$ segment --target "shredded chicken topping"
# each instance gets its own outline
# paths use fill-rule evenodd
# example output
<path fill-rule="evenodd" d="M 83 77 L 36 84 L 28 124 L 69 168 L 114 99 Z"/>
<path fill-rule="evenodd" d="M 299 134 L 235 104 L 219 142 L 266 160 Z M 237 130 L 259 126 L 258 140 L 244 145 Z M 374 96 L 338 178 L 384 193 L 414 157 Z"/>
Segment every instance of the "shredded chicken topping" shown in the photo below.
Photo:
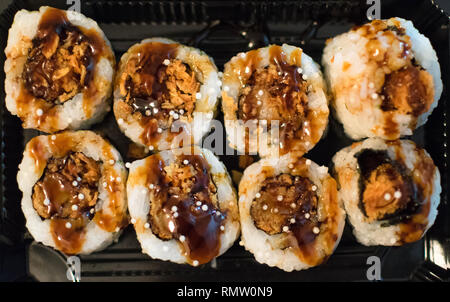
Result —
<path fill-rule="evenodd" d="M 89 79 L 89 69 L 92 64 L 92 50 L 89 43 L 85 37 L 76 27 L 63 28 L 62 33 L 41 37 L 39 36 L 33 40 L 33 47 L 28 55 L 22 76 L 24 80 L 24 84 L 28 91 L 36 97 L 50 102 L 63 103 L 75 96 L 87 83 Z"/>
<path fill-rule="evenodd" d="M 47 219 L 52 217 L 76 219 L 89 212 L 95 205 L 98 199 L 98 182 L 101 176 L 99 164 L 94 160 L 79 152 L 75 152 L 61 158 L 51 158 L 48 162 L 46 169 L 41 179 L 35 184 L 32 197 L 33 205 L 37 212 L 42 218 Z"/>

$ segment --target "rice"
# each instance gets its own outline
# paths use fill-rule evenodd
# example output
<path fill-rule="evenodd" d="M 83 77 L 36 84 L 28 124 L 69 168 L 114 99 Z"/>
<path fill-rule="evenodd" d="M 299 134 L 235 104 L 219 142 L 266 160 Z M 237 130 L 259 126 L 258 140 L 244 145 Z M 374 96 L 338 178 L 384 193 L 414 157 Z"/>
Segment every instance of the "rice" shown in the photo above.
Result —
<path fill-rule="evenodd" d="M 253 254 L 258 262 L 277 267 L 286 271 L 301 270 L 316 266 L 324 262 L 333 252 L 340 240 L 345 223 L 345 214 L 337 198 L 336 182 L 328 173 L 327 167 L 320 166 L 308 159 L 298 157 L 290 153 L 278 158 L 265 158 L 251 165 L 246 169 L 239 185 L 239 205 L 242 233 L 242 242 L 245 248 Z M 290 195 L 293 188 L 291 184 L 284 193 L 286 185 L 285 180 L 289 181 L 289 177 L 293 181 L 298 183 L 299 192 L 298 199 L 291 204 L 282 204 L 291 202 Z M 272 231 L 273 222 L 278 220 L 280 213 L 290 212 L 284 218 L 284 226 L 278 230 Z M 317 205 L 310 206 L 308 194 L 317 195 Z M 302 189 L 302 182 L 313 185 Z M 280 194 L 275 199 L 279 202 L 274 202 L 275 197 L 267 194 Z M 264 202 L 271 203 L 270 207 Z"/>
<path fill-rule="evenodd" d="M 344 205 L 356 239 L 364 245 L 384 245 L 388 246 L 399 245 L 419 240 L 434 223 L 437 213 L 437 208 L 439 204 L 441 191 L 439 170 L 435 167 L 431 158 L 425 150 L 419 148 L 410 140 L 387 141 L 377 138 L 370 138 L 360 142 L 356 143 L 339 151 L 333 158 L 334 167 L 339 187 L 339 199 Z M 400 207 L 375 220 L 370 219 L 367 212 L 368 207 L 367 202 L 371 195 L 363 195 L 367 190 L 369 183 L 361 178 L 361 166 L 358 162 L 358 157 L 366 150 L 377 153 L 370 154 L 372 166 L 380 166 L 374 158 L 385 152 L 386 157 L 381 162 L 385 164 L 389 163 L 403 175 L 403 183 L 409 186 L 410 179 L 418 197 L 410 199 L 404 208 Z M 395 202 L 401 198 L 409 198 L 410 193 L 405 193 L 405 186 L 398 182 L 393 186 L 381 186 L 381 178 L 376 179 L 380 179 L 376 188 L 379 193 L 379 200 L 374 201 L 384 205 L 378 207 L 381 209 L 393 206 Z M 409 210 L 415 203 L 419 205 L 416 209 Z M 390 179 L 394 179 L 395 173 L 390 172 Z M 361 196 L 367 196 L 364 203 L 361 201 Z M 365 187 L 365 191 L 361 185 L 361 180 Z M 383 177 L 382 173 L 377 177 Z M 387 199 L 385 203 L 383 199 Z"/>
<path fill-rule="evenodd" d="M 395 139 L 407 135 L 411 135 L 416 128 L 424 124 L 437 104 L 442 92 L 442 84 L 439 63 L 435 52 L 428 38 L 419 33 L 412 22 L 399 18 L 393 18 L 386 20 L 376 20 L 333 38 L 327 41 L 322 60 L 330 90 L 334 98 L 332 103 L 336 118 L 343 124 L 346 134 L 353 139 L 359 139 L 367 137 L 381 137 L 387 139 Z"/>
<path fill-rule="evenodd" d="M 35 137 L 27 143 L 17 177 L 19 188 L 23 192 L 22 203 L 22 209 L 26 219 L 26 227 L 35 240 L 68 254 L 88 254 L 103 249 L 117 239 L 128 222 L 125 186 L 127 174 L 119 152 L 100 136 L 90 131 L 79 131 L 73 132 L 68 131 L 48 136 L 43 135 Z M 48 165 L 51 160 L 64 158 L 72 152 L 78 152 L 98 163 L 100 171 L 100 176 L 94 192 L 98 192 L 98 198 L 94 207 L 86 209 L 78 209 L 82 204 L 72 204 L 72 210 L 86 210 L 82 214 L 90 217 L 80 229 L 75 229 L 75 220 L 59 217 L 63 204 L 50 217 L 45 219 L 39 215 L 32 199 L 37 189 L 38 183 L 45 180 L 45 176 L 49 174 Z M 47 182 L 48 211 L 58 206 L 62 195 L 56 195 L 59 189 L 49 186 L 52 182 Z M 84 175 L 79 175 L 73 179 L 72 185 L 79 186 L 84 180 Z M 83 191 L 75 191 L 81 199 L 88 198 L 81 193 Z M 68 223 L 67 230 L 60 226 Z M 62 182 L 66 187 L 70 185 L 66 182 Z M 47 206 L 45 199 L 43 204 Z M 58 220 L 59 224 L 55 224 Z"/>
<path fill-rule="evenodd" d="M 94 123 L 100 121 L 109 110 L 109 104 L 108 99 L 111 94 L 115 62 L 114 55 L 108 40 L 95 21 L 84 16 L 74 11 L 61 11 L 44 5 L 37 11 L 20 10 L 14 17 L 14 21 L 9 31 L 8 41 L 5 50 L 6 58 L 4 69 L 6 76 L 5 82 L 6 106 L 11 113 L 21 118 L 24 128 L 34 128 L 48 133 L 66 129 L 74 130 L 88 127 Z M 36 70 L 30 69 L 31 76 L 29 79 L 31 88 L 27 88 L 24 76 L 27 72 L 27 58 L 31 55 L 37 54 L 36 58 L 47 49 L 47 44 L 41 44 L 45 40 L 40 36 L 41 25 L 50 24 L 56 26 L 49 29 L 47 37 L 59 37 L 54 30 L 57 26 L 62 26 L 75 35 L 81 35 L 91 46 L 96 48 L 96 53 L 89 56 L 93 60 L 89 66 L 94 66 L 93 70 L 84 69 L 89 82 L 81 83 L 79 88 L 75 89 L 66 83 L 63 89 L 71 89 L 66 97 L 58 91 L 52 91 L 51 85 L 56 85 L 56 72 L 67 72 L 66 67 L 75 68 L 67 63 L 64 68 L 52 71 L 45 71 L 50 79 L 44 79 Z M 46 61 L 56 59 L 58 48 L 54 52 Z M 46 100 L 49 94 L 57 93 L 56 99 Z M 71 58 L 66 54 L 61 56 L 63 62 Z M 75 69 L 71 69 L 68 74 L 72 74 Z M 55 15 L 54 24 L 50 22 Z M 39 45 L 46 45 L 41 50 Z M 33 44 L 36 38 L 37 45 Z M 84 64 L 77 61 L 80 66 Z M 30 59 L 31 65 L 34 59 Z"/>

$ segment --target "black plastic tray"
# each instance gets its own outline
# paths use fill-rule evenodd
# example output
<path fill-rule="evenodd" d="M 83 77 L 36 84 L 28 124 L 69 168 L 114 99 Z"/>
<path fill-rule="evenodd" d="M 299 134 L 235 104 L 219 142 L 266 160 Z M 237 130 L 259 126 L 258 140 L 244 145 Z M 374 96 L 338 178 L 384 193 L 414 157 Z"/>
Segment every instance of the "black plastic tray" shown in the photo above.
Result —
<path fill-rule="evenodd" d="M 417 28 L 430 39 L 439 57 L 444 85 L 444 92 L 438 106 L 425 126 L 415 131 L 412 139 L 430 153 L 441 172 L 443 193 L 436 223 L 422 240 L 400 247 L 366 247 L 357 243 L 348 224 L 337 249 L 326 264 L 308 270 L 288 273 L 257 263 L 252 256 L 236 243 L 230 250 L 213 262 L 196 268 L 154 260 L 141 253 L 133 228 L 129 226 L 119 240 L 104 251 L 81 257 L 81 281 L 325 281 L 366 280 L 367 260 L 368 256 L 380 256 L 382 264 L 381 274 L 384 280 L 448 280 L 450 227 L 450 208 L 448 202 L 448 121 L 449 107 L 447 103 L 450 68 L 449 59 L 449 18 L 431 0 L 397 1 L 383 0 L 381 10 L 382 18 L 398 16 L 412 20 Z M 117 59 L 133 44 L 147 37 L 164 36 L 200 48 L 213 57 L 220 70 L 235 53 L 271 43 L 277 44 L 286 43 L 302 47 L 316 62 L 320 62 L 325 40 L 347 30 L 356 24 L 367 22 L 366 13 L 368 6 L 365 1 L 114 1 L 92 1 L 82 0 L 81 12 L 96 20 L 111 42 Z M 1 111 L 0 242 L 14 246 L 24 245 L 27 250 L 26 262 L 29 279 L 43 281 L 66 281 L 66 257 L 50 248 L 34 242 L 24 228 L 24 219 L 20 209 L 21 194 L 17 187 L 16 179 L 17 167 L 21 159 L 24 146 L 29 139 L 41 133 L 22 129 L 19 119 L 10 115 L 2 104 Z M 306 156 L 323 165 L 328 165 L 334 153 L 352 142 L 343 134 L 342 127 L 331 118 L 327 136 Z M 44 4 L 67 9 L 66 1 L 42 1 L 20 0 L 10 5 L 0 16 L 0 50 L 6 46 L 7 33 L 15 13 L 22 8 L 34 10 Z M 108 138 L 119 150 L 125 158 L 129 141 L 118 130 L 113 115 L 109 114 L 104 121 L 92 128 Z M 229 169 L 237 169 L 237 156 L 221 156 Z M 5 58 L 2 50 L 0 66 L 3 66 Z M 3 71 L 0 75 L 0 84 L 5 80 Z M 0 97 L 4 100 L 4 91 L 2 86 Z"/>

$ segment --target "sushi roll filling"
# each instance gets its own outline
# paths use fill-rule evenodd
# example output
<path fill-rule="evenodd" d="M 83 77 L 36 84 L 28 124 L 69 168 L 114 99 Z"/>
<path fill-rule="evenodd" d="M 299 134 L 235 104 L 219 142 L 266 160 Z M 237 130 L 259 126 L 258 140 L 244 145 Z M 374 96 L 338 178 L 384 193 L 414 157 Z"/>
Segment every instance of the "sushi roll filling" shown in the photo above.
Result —
<path fill-rule="evenodd" d="M 382 90 L 382 100 L 381 109 L 384 111 L 397 111 L 403 114 L 411 114 L 416 117 L 428 111 L 433 101 L 433 79 L 429 73 L 417 66 L 411 64 L 391 73 L 387 75 Z"/>
<path fill-rule="evenodd" d="M 355 155 L 357 159 L 360 172 L 359 184 L 360 188 L 360 200 L 359 207 L 366 217 L 368 222 L 383 221 L 385 226 L 392 225 L 406 220 L 419 210 L 420 206 L 418 195 L 418 191 L 412 180 L 401 163 L 390 159 L 385 151 L 376 151 L 368 149 L 364 149 Z"/>
<path fill-rule="evenodd" d="M 304 245 L 313 242 L 320 231 L 320 223 L 317 216 L 318 198 L 316 192 L 317 188 L 311 180 L 305 177 L 286 174 L 279 175 L 265 179 L 261 186 L 261 190 L 256 195 L 251 206 L 250 213 L 254 221 L 256 227 L 270 235 L 285 233 L 292 234 L 295 238 L 298 245 Z"/>
<path fill-rule="evenodd" d="M 142 139 L 150 146 L 160 136 L 161 130 L 170 129 L 173 122 L 183 117 L 191 121 L 198 92 L 201 84 L 197 79 L 194 70 L 187 64 L 175 58 L 178 44 L 168 44 L 156 42 L 150 42 L 139 47 L 128 59 L 124 71 L 120 77 L 120 91 L 124 98 L 129 110 L 145 129 Z"/>
<path fill-rule="evenodd" d="M 167 166 L 156 155 L 151 164 L 150 189 L 153 193 L 148 220 L 149 226 L 154 234 L 161 239 L 166 240 L 177 239 L 191 262 L 206 263 L 218 255 L 220 248 L 220 235 L 224 228 L 226 213 L 220 211 L 217 196 L 217 189 L 211 177 L 209 170 L 209 165 L 201 155 L 182 155 L 176 161 Z"/>
<path fill-rule="evenodd" d="M 252 58 L 257 53 L 249 52 L 247 55 L 247 61 L 239 74 L 243 75 L 243 87 L 240 91 L 238 99 L 239 99 L 238 117 L 244 121 L 253 120 L 266 120 L 268 129 L 270 129 L 273 121 L 278 121 L 281 129 L 281 137 L 286 138 L 295 137 L 306 119 L 308 99 L 306 94 L 307 90 L 307 83 L 304 79 L 299 67 L 288 63 L 286 54 L 282 51 L 281 47 L 275 45 L 270 47 L 269 51 L 270 57 L 270 63 L 268 66 L 259 68 L 251 68 L 258 57 Z"/>
<path fill-rule="evenodd" d="M 99 163 L 80 152 L 73 152 L 61 158 L 50 158 L 42 176 L 40 180 L 34 185 L 32 199 L 34 208 L 42 219 L 57 218 L 75 220 L 88 218 L 88 220 L 92 219 L 94 211 L 98 198 L 98 190 L 97 188 L 101 173 Z"/>
<path fill-rule="evenodd" d="M 22 75 L 24 87 L 33 97 L 45 100 L 49 107 L 63 103 L 69 100 L 84 89 L 87 89 L 92 81 L 94 69 L 99 56 L 103 48 L 103 43 L 98 34 L 90 30 L 84 30 L 70 23 L 65 12 L 54 8 L 50 8 L 45 11 L 40 21 L 36 35 L 32 41 L 32 47 L 28 54 Z"/>

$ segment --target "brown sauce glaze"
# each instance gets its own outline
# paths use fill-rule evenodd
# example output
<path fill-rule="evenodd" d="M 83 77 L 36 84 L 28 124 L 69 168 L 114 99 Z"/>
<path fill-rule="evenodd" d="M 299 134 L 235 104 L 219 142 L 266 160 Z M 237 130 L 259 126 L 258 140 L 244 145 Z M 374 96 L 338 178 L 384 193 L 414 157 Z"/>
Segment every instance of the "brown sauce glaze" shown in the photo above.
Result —
<path fill-rule="evenodd" d="M 181 165 L 176 168 L 178 172 L 169 173 L 173 176 L 179 174 L 192 172 L 185 178 L 176 176 L 172 178 L 168 176 L 167 169 L 159 155 L 154 155 L 147 159 L 146 168 L 146 180 L 148 185 L 153 184 L 155 188 L 149 216 L 150 227 L 155 234 L 162 239 L 167 240 L 175 238 L 179 241 L 190 262 L 196 261 L 200 264 L 208 262 L 218 255 L 220 248 L 220 240 L 221 230 L 227 215 L 219 210 L 215 195 L 216 190 L 209 172 L 210 166 L 201 155 L 183 155 L 177 158 Z M 188 165 L 182 164 L 185 160 L 189 161 Z"/>
<path fill-rule="evenodd" d="M 124 180 L 126 176 L 116 171 L 110 163 L 103 163 L 102 169 L 103 181 L 102 185 L 107 191 L 109 199 L 108 211 L 101 209 L 95 214 L 94 220 L 97 224 L 100 227 L 108 232 L 114 232 L 127 226 L 129 222 L 129 218 L 125 211 L 126 203 L 123 198 L 123 195 L 126 190 Z M 102 151 L 104 157 L 112 159 L 115 158 L 112 154 L 110 145 L 104 144 Z M 117 179 L 120 177 L 120 181 Z"/>
<path fill-rule="evenodd" d="M 41 17 L 36 36 L 32 41 L 32 48 L 29 53 L 22 73 L 23 83 L 17 103 L 20 116 L 27 116 L 32 109 L 40 108 L 44 113 L 36 117 L 38 126 L 45 123 L 47 131 L 56 131 L 57 120 L 54 116 L 56 112 L 55 106 L 63 103 L 71 98 L 79 92 L 84 92 L 83 108 L 88 119 L 92 114 L 92 109 L 98 100 L 96 99 L 97 87 L 94 79 L 95 67 L 101 56 L 105 56 L 113 62 L 113 55 L 103 39 L 94 29 L 85 29 L 80 26 L 74 26 L 68 19 L 65 11 L 53 8 L 48 8 Z"/>
<path fill-rule="evenodd" d="M 57 248 L 61 251 L 67 254 L 77 254 L 82 248 L 83 244 L 85 241 L 85 231 L 86 219 L 68 219 L 52 218 L 50 224 L 51 234 L 55 243 Z M 71 224 L 71 228 L 67 228 L 66 226 L 67 222 Z"/>
<path fill-rule="evenodd" d="M 436 172 L 436 167 L 431 158 L 427 155 L 423 149 L 416 147 L 414 152 L 415 152 L 418 158 L 414 168 L 414 171 L 412 177 L 417 186 L 420 193 L 421 200 L 420 207 L 417 213 L 408 220 L 400 224 L 399 238 L 400 244 L 412 242 L 419 240 L 423 235 L 428 223 L 428 217 L 431 205 L 431 197 L 433 193 L 434 183 L 434 176 Z"/>

